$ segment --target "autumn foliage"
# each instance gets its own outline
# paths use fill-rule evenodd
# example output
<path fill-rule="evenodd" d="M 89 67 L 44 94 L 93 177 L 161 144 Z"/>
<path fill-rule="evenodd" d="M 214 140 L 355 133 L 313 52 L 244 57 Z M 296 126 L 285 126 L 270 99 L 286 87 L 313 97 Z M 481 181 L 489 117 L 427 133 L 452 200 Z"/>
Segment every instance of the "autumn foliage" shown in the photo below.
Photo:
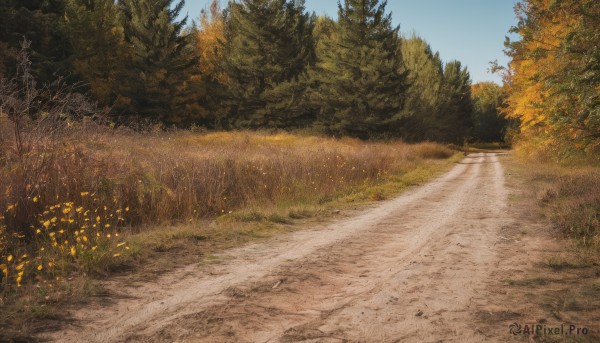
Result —
<path fill-rule="evenodd" d="M 577 153 L 588 153 L 595 154 L 600 151 L 600 49 L 600 2 L 593 0 L 569 1 L 539 0 L 527 0 L 518 4 L 515 9 L 520 23 L 512 30 L 521 36 L 521 40 L 509 44 L 508 53 L 512 58 L 506 78 L 506 87 L 509 94 L 505 114 L 520 121 L 520 139 L 524 148 L 531 152 L 543 150 L 556 156 Z"/>
<path fill-rule="evenodd" d="M 210 7 L 210 12 L 203 11 L 200 16 L 200 27 L 196 34 L 196 46 L 197 52 L 200 62 L 200 70 L 202 75 L 211 77 L 221 83 L 226 83 L 227 79 L 226 74 L 218 70 L 218 65 L 223 56 L 222 45 L 225 41 L 224 32 L 224 21 L 223 14 L 218 1 L 214 0 Z"/>

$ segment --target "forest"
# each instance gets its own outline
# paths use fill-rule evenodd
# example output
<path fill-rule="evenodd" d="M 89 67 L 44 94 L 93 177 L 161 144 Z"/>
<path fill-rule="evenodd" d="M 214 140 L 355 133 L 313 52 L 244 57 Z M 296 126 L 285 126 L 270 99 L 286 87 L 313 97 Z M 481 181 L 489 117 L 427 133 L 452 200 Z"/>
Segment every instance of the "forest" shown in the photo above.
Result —
<path fill-rule="evenodd" d="M 339 20 L 307 12 L 303 1 L 277 0 L 248 0 L 227 3 L 223 10 L 217 0 L 195 20 L 179 19 L 184 2 L 144 0 L 71 0 L 29 1 L 3 0 L 0 4 L 0 76 L 9 79 L 18 74 L 16 58 L 26 42 L 31 64 L 31 74 L 39 85 L 51 88 L 59 83 L 78 86 L 73 90 L 84 95 L 102 112 L 110 113 L 110 121 L 126 125 L 149 123 L 181 128 L 200 127 L 210 130 L 255 129 L 303 130 L 325 135 L 358 137 L 362 139 L 401 138 L 406 141 L 435 141 L 461 144 L 468 140 L 481 141 L 502 140 L 506 126 L 495 110 L 503 94 L 497 84 L 479 83 L 473 91 L 469 71 L 458 61 L 443 61 L 424 39 L 414 35 L 403 37 L 386 10 L 386 2 L 349 0 L 339 5 Z"/>

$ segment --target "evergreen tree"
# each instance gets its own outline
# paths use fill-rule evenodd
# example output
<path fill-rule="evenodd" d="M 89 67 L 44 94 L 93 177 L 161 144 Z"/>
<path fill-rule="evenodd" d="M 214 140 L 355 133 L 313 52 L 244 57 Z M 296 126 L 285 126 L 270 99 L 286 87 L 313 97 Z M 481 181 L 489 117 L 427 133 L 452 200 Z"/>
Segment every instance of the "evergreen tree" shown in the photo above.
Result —
<path fill-rule="evenodd" d="M 20 51 L 20 45 L 24 38 L 31 41 L 31 58 L 33 69 L 33 73 L 40 84 L 46 84 L 55 80 L 57 75 L 69 76 L 68 59 L 72 52 L 65 34 L 63 18 L 65 9 L 65 0 L 31 0 L 27 1 L 17 0 L 0 0 L 0 45 Z M 14 74 L 14 63 L 6 58 L 6 52 L 2 52 L 0 58 L 5 59 L 7 74 Z"/>
<path fill-rule="evenodd" d="M 410 141 L 427 140 L 435 140 L 444 129 L 440 125 L 439 116 L 442 109 L 443 65 L 438 53 L 434 53 L 428 43 L 421 38 L 414 35 L 411 38 L 403 39 L 401 45 L 403 60 L 408 71 L 408 78 L 410 86 L 407 93 L 405 112 L 409 115 L 403 121 L 401 130 L 403 138 Z"/>
<path fill-rule="evenodd" d="M 328 132 L 339 135 L 349 135 L 362 138 L 367 138 L 385 134 L 397 135 L 399 121 L 404 115 L 402 111 L 406 88 L 406 75 L 402 70 L 402 60 L 399 48 L 399 27 L 392 27 L 391 14 L 385 14 L 386 1 L 370 0 L 347 0 L 344 4 L 338 3 L 338 11 L 339 19 L 336 32 L 319 52 L 319 60 L 313 74 L 313 91 L 310 96 L 314 103 L 320 104 L 318 124 Z"/>
<path fill-rule="evenodd" d="M 463 68 L 459 61 L 451 61 L 446 64 L 444 70 L 444 78 L 443 91 L 441 95 L 443 97 L 442 116 L 440 119 L 440 124 L 444 129 L 435 140 L 461 144 L 468 138 L 472 127 L 472 115 L 473 109 L 471 99 L 471 82 L 470 75 L 466 67 Z"/>
<path fill-rule="evenodd" d="M 300 95 L 306 87 L 300 82 L 300 76 L 314 59 L 314 45 L 312 35 L 314 18 L 305 13 L 304 0 L 287 1 L 283 0 L 243 0 L 238 3 L 230 1 L 226 12 L 222 67 L 227 77 L 226 91 L 227 99 L 223 115 L 227 125 L 255 128 L 264 127 L 287 127 L 297 124 L 305 114 L 300 107 Z"/>
<path fill-rule="evenodd" d="M 132 59 L 124 43 L 123 27 L 120 22 L 119 11 L 113 0 L 67 0 L 66 9 L 66 18 L 67 34 L 74 52 L 71 58 L 71 65 L 75 73 L 84 83 L 88 85 L 92 95 L 100 104 L 110 106 L 117 101 L 117 106 L 130 101 L 119 96 L 123 92 L 122 85 L 125 80 L 133 76 L 123 66 L 123 62 Z"/>
<path fill-rule="evenodd" d="M 125 94 L 131 101 L 129 106 L 123 110 L 133 111 L 153 120 L 161 120 L 167 123 L 177 123 L 185 120 L 185 105 L 179 100 L 187 98 L 179 92 L 186 91 L 186 83 L 189 79 L 191 68 L 196 63 L 190 33 L 184 33 L 184 27 L 188 17 L 175 21 L 184 5 L 184 0 L 179 1 L 172 9 L 173 0 L 121 0 L 119 3 L 122 10 L 125 40 L 132 51 L 132 59 L 125 64 L 135 73 L 134 77 L 122 81 L 127 82 Z"/>

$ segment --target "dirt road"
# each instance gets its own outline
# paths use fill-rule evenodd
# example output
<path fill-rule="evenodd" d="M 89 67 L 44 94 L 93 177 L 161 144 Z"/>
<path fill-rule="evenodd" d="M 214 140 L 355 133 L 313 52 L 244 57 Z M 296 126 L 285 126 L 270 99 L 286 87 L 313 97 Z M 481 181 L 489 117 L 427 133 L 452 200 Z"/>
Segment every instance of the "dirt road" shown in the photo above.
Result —
<path fill-rule="evenodd" d="M 65 342 L 358 342 L 472 342 L 508 340 L 508 326 L 491 324 L 487 327 L 478 322 L 479 315 L 501 309 L 500 299 L 493 285 L 519 256 L 516 250 L 507 257 L 505 230 L 513 224 L 508 211 L 504 172 L 496 153 L 471 154 L 446 174 L 423 186 L 417 187 L 397 198 L 325 226 L 312 228 L 278 236 L 267 241 L 228 251 L 219 265 L 190 266 L 160 278 L 154 283 L 123 290 L 125 296 L 111 306 L 88 308 L 75 314 L 80 321 L 64 331 L 53 334 L 51 339 Z"/>

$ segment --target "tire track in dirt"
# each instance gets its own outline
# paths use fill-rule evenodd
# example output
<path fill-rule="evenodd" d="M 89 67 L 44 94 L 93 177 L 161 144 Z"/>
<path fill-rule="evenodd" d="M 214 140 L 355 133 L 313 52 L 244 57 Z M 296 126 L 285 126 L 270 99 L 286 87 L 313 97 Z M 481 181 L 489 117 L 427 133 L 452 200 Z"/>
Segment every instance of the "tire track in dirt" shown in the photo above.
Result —
<path fill-rule="evenodd" d="M 362 341 L 368 342 L 413 341 L 483 341 L 487 336 L 470 325 L 474 313 L 486 306 L 486 288 L 490 271 L 498 264 L 499 252 L 495 246 L 500 228 L 510 220 L 506 214 L 506 193 L 502 168 L 495 154 L 473 154 L 466 158 L 450 172 L 434 181 L 354 217 L 335 222 L 326 226 L 279 236 L 267 242 L 234 249 L 226 254 L 230 260 L 207 271 L 191 266 L 161 278 L 157 283 L 125 291 L 134 298 L 120 300 L 116 305 L 103 308 L 86 309 L 76 314 L 83 326 L 52 335 L 54 340 L 109 342 L 123 341 L 172 342 L 280 342 L 302 341 L 313 342 Z"/>

